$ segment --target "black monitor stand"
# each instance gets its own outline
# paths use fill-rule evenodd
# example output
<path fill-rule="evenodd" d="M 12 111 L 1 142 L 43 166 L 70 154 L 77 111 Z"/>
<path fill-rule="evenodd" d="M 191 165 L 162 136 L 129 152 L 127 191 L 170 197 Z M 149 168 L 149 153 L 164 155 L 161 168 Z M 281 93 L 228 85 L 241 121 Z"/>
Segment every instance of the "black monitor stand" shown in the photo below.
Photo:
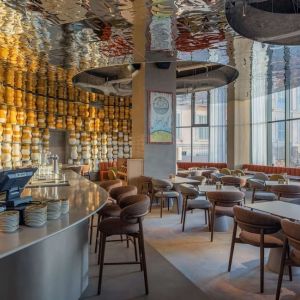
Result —
<path fill-rule="evenodd" d="M 30 196 L 21 197 L 21 192 L 22 192 L 19 187 L 13 187 L 7 191 L 6 192 L 6 206 L 11 208 L 14 207 L 20 206 L 28 203 L 32 201 L 32 197 Z"/>

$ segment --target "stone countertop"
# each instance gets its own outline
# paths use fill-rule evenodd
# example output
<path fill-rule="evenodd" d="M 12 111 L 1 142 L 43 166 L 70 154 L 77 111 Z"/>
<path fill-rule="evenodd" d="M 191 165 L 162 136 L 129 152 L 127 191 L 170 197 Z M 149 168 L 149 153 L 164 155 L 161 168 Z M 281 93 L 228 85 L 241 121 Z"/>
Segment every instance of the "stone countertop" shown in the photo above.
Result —
<path fill-rule="evenodd" d="M 20 225 L 20 227 L 15 233 L 4 233 L 0 232 L 0 258 L 3 258 L 18 251 L 41 241 L 62 231 L 66 230 L 87 219 L 92 215 L 103 207 L 107 200 L 108 196 L 107 192 L 96 184 L 70 170 L 63 171 L 66 175 L 66 180 L 69 182 L 70 186 L 49 187 L 25 189 L 22 195 L 32 195 L 33 201 L 38 201 L 47 198 L 52 198 L 56 197 L 69 199 L 70 210 L 68 214 L 62 216 L 56 220 L 50 220 L 42 227 L 38 228 L 28 227 L 24 225 Z"/>

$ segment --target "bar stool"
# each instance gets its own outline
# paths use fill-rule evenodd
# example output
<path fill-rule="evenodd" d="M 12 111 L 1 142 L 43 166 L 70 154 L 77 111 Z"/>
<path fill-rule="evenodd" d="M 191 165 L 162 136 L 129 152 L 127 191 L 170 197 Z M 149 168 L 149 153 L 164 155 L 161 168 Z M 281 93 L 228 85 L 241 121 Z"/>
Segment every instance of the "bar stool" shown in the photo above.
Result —
<path fill-rule="evenodd" d="M 217 216 L 221 216 L 234 217 L 233 207 L 236 205 L 241 205 L 245 196 L 243 192 L 237 191 L 218 191 L 214 192 L 209 192 L 207 193 L 207 197 L 210 202 L 212 202 L 211 217 L 211 242 L 213 242 L 214 233 L 215 217 Z"/>
<path fill-rule="evenodd" d="M 102 220 L 99 225 L 100 233 L 100 246 L 98 258 L 100 266 L 99 270 L 98 291 L 98 296 L 101 292 L 103 269 L 104 265 L 114 265 L 135 264 L 139 264 L 144 274 L 145 293 L 149 294 L 147 272 L 146 260 L 144 244 L 143 225 L 143 218 L 148 214 L 150 205 L 150 198 L 146 195 L 136 195 L 124 199 L 120 204 L 124 201 L 128 201 L 126 206 L 122 209 L 119 218 L 109 218 Z M 107 237 L 115 235 L 125 235 L 130 236 L 138 241 L 139 255 L 140 258 L 132 262 L 121 262 L 105 263 L 104 261 L 106 241 Z M 137 258 L 136 248 L 135 250 L 136 258 Z M 128 199 L 128 198 L 133 197 L 135 198 Z"/>
<path fill-rule="evenodd" d="M 96 237 L 95 250 L 95 254 L 97 251 L 98 246 L 99 226 L 101 219 L 103 219 L 111 217 L 119 217 L 121 212 L 120 203 L 123 199 L 129 196 L 137 195 L 137 190 L 136 186 L 134 186 L 128 185 L 130 186 L 125 186 L 113 188 L 110 192 L 110 196 L 112 200 L 115 203 L 105 205 L 99 212 Z M 121 240 L 123 240 L 122 237 L 121 235 Z"/>
<path fill-rule="evenodd" d="M 118 179 L 114 180 L 110 180 L 104 181 L 99 183 L 99 186 L 106 190 L 108 192 L 109 192 L 114 188 L 123 186 L 122 185 L 122 181 Z M 92 243 L 93 228 L 99 226 L 97 225 L 93 225 L 94 221 L 94 215 L 95 215 L 94 213 L 91 217 L 90 222 L 90 246 Z M 98 219 L 97 223 L 99 223 L 99 211 L 98 214 Z M 81 170 L 81 167 L 80 168 Z"/>
<path fill-rule="evenodd" d="M 108 193 L 114 188 L 123 186 L 122 185 L 122 181 L 118 179 L 114 180 L 109 180 L 100 182 L 99 185 L 101 187 L 107 191 Z M 90 227 L 90 244 L 92 243 L 93 227 L 97 227 L 99 225 L 94 226 L 93 224 L 94 220 L 94 215 L 91 216 Z M 99 211 L 98 214 L 98 222 L 96 223 L 99 223 Z M 110 199 L 109 199 L 110 201 L 112 200 Z"/>
<path fill-rule="evenodd" d="M 211 206 L 211 203 L 205 199 L 199 199 L 199 198 L 202 194 L 196 189 L 192 187 L 190 187 L 186 185 L 180 185 L 180 190 L 182 194 L 183 198 L 183 206 L 181 218 L 182 228 L 182 232 L 184 232 L 185 228 L 186 214 L 188 210 L 200 209 L 204 210 L 205 216 L 205 224 L 207 224 L 207 218 L 208 220 L 208 224 L 210 229 L 210 217 L 209 210 Z"/>
<path fill-rule="evenodd" d="M 289 220 L 283 219 L 285 220 L 281 220 L 281 224 L 282 230 L 286 236 L 284 241 L 279 274 L 276 295 L 276 300 L 279 300 L 280 296 L 282 282 L 284 270 L 284 266 L 288 266 L 289 270 L 289 278 L 291 282 L 292 276 L 291 267 L 300 267 L 300 224 Z M 290 248 L 292 249 L 290 254 Z"/>
<path fill-rule="evenodd" d="M 169 200 L 170 202 L 170 199 L 176 199 L 177 201 L 177 211 L 179 215 L 179 193 L 175 191 L 172 191 L 173 185 L 170 181 L 161 179 L 152 179 L 152 183 L 153 191 L 154 194 L 152 200 L 151 198 L 150 211 L 151 212 L 153 200 L 156 199 L 154 198 L 159 199 L 160 203 L 160 216 L 162 219 L 162 213 L 165 199 L 166 200 L 167 200 L 168 211 L 170 206 Z"/>
<path fill-rule="evenodd" d="M 260 247 L 260 292 L 263 293 L 264 291 L 264 248 L 279 248 L 283 246 L 283 243 L 280 239 L 273 235 L 281 229 L 280 218 L 267 214 L 255 211 L 241 207 L 236 206 L 233 208 L 234 214 L 234 225 L 229 261 L 228 268 L 228 272 L 232 271 L 231 270 L 232 261 L 235 243 L 240 243 L 249 244 L 256 247 Z M 238 237 L 236 237 L 237 229 L 238 225 L 242 230 Z"/>

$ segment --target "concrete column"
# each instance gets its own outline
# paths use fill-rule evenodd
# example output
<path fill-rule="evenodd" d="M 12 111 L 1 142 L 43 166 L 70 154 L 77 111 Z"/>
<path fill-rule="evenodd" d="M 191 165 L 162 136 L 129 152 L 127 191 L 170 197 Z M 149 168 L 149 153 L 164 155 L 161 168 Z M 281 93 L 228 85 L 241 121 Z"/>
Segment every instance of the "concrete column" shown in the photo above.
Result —
<path fill-rule="evenodd" d="M 141 68 L 138 73 L 133 79 L 132 138 L 132 154 L 133 158 L 140 158 L 144 159 L 144 175 L 158 178 L 167 178 L 171 174 L 175 174 L 176 170 L 176 138 L 175 134 L 176 110 L 176 53 L 172 51 L 150 51 L 149 32 L 149 25 L 151 21 L 149 18 L 149 8 L 146 0 L 133 1 L 134 8 L 137 13 L 135 13 L 135 18 L 133 34 L 134 46 L 134 58 L 135 62 L 141 62 Z M 148 95 L 149 91 L 168 92 L 173 94 L 173 128 L 174 136 L 172 144 L 148 144 Z M 161 68 L 152 61 L 165 62 L 170 62 L 169 68 L 165 69 Z M 175 5 L 171 0 L 169 5 Z"/>
<path fill-rule="evenodd" d="M 227 47 L 230 49 L 234 49 L 234 53 L 230 52 L 229 54 L 230 62 L 239 72 L 239 76 L 234 84 L 229 85 L 228 90 L 228 109 L 227 113 L 228 119 L 228 130 L 227 161 L 230 168 L 239 168 L 246 163 L 250 163 L 251 157 L 251 79 L 251 63 L 252 41 L 244 39 L 233 39 L 231 47 Z"/>
<path fill-rule="evenodd" d="M 175 138 L 176 104 L 176 62 L 171 62 L 169 69 L 159 69 L 156 64 L 151 63 L 143 64 L 141 69 L 133 81 L 133 94 L 132 125 L 132 140 L 133 158 L 144 158 L 144 169 L 145 175 L 158 178 L 167 178 L 169 174 L 175 174 L 176 170 L 176 142 Z M 172 144 L 148 144 L 148 92 L 150 91 L 169 92 L 173 94 L 173 128 L 174 136 Z"/>

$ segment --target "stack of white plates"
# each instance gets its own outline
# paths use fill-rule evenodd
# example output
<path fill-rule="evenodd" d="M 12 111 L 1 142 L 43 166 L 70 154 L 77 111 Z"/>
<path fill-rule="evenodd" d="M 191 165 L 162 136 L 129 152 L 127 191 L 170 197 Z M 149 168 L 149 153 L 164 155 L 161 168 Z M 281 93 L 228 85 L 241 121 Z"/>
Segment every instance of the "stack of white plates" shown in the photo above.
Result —
<path fill-rule="evenodd" d="M 35 205 L 31 205 L 26 207 L 24 213 L 24 219 L 25 225 L 33 227 L 39 227 L 44 225 L 47 221 L 47 205 L 45 204 L 39 204 Z"/>
<path fill-rule="evenodd" d="M 53 220 L 58 219 L 61 215 L 61 200 L 48 200 L 47 203 L 47 219 L 49 220 Z"/>
<path fill-rule="evenodd" d="M 67 214 L 69 211 L 69 200 L 67 199 L 62 199 L 61 202 L 61 214 Z"/>
<path fill-rule="evenodd" d="M 0 231 L 3 232 L 12 232 L 16 231 L 19 227 L 19 212 L 17 211 L 5 211 L 0 213 Z"/>

